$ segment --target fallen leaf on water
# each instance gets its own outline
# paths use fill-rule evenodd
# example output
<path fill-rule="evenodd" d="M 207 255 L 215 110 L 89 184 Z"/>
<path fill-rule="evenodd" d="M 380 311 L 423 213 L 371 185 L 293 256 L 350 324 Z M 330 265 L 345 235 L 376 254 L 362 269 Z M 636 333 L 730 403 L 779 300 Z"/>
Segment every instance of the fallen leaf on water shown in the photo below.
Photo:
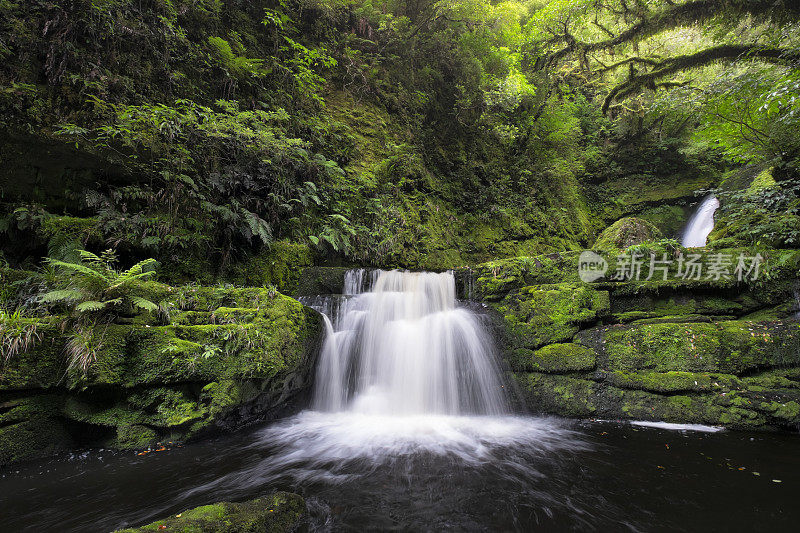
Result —
<path fill-rule="evenodd" d="M 166 525 L 159 525 L 158 529 L 160 530 L 164 530 L 168 528 L 167 527 Z"/>
<path fill-rule="evenodd" d="M 738 470 L 742 471 L 746 469 L 745 467 L 739 467 Z"/>
<path fill-rule="evenodd" d="M 666 468 L 660 465 L 657 465 L 657 468 L 660 469 L 664 470 Z"/>
<path fill-rule="evenodd" d="M 760 476 L 760 473 L 758 472 L 754 472 L 756 471 L 752 472 L 752 474 L 756 476 Z"/>
<path fill-rule="evenodd" d="M 178 515 L 177 513 L 176 518 L 180 518 L 182 517 L 182 513 L 179 514 Z"/>
<path fill-rule="evenodd" d="M 773 479 L 772 481 L 776 483 L 780 483 L 783 481 L 778 479 Z"/>

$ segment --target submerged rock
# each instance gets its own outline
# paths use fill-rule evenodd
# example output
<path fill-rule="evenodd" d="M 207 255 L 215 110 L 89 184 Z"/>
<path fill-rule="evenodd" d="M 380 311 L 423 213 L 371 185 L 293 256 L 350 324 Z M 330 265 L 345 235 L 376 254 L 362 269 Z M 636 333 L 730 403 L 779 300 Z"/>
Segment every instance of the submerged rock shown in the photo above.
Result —
<path fill-rule="evenodd" d="M 286 533 L 295 531 L 301 528 L 306 517 L 305 501 L 300 495 L 286 492 L 275 492 L 269 496 L 241 503 L 222 502 L 199 507 L 182 512 L 141 527 L 120 530 L 116 533 L 135 533 L 151 531 L 159 531 L 187 533 Z"/>

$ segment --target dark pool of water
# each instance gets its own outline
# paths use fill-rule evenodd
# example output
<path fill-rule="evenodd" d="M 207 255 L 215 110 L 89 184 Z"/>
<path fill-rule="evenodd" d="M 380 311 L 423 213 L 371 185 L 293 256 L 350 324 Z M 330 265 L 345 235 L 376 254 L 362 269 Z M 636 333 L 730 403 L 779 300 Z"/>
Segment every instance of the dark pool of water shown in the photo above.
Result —
<path fill-rule="evenodd" d="M 524 444 L 498 429 L 490 440 L 467 433 L 446 433 L 453 450 L 409 443 L 388 450 L 383 440 L 344 432 L 338 437 L 356 440 L 350 451 L 330 440 L 330 430 L 306 424 L 295 434 L 290 423 L 143 456 L 127 453 L 98 452 L 14 468 L 0 472 L 0 531 L 70 532 L 111 531 L 121 527 L 149 523 L 159 517 L 220 500 L 246 500 L 277 489 L 297 491 L 308 498 L 311 530 L 511 530 L 768 531 L 796 530 L 800 517 L 800 441 L 796 435 L 728 432 L 710 433 L 647 428 L 608 422 L 572 422 L 539 419 Z M 441 441 L 437 428 L 415 428 L 430 435 L 430 442 Z M 367 438 L 364 454 L 352 453 Z"/>

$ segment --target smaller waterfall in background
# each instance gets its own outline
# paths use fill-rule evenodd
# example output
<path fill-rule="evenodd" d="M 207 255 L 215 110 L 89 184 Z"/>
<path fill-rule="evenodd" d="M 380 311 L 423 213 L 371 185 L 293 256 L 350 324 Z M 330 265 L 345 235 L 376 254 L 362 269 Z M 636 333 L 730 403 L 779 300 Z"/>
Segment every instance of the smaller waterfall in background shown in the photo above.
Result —
<path fill-rule="evenodd" d="M 689 220 L 683 232 L 681 239 L 681 244 L 685 247 L 701 247 L 706 245 L 708 236 L 714 227 L 714 215 L 720 204 L 718 199 L 713 195 L 708 195 L 700 204 Z"/>

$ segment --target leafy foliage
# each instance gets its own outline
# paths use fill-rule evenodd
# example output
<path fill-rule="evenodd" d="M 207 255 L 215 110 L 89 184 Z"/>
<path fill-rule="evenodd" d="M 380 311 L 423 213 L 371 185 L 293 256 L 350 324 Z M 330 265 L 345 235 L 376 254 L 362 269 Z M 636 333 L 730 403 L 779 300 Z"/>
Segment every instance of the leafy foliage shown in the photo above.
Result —
<path fill-rule="evenodd" d="M 20 353 L 25 352 L 41 339 L 41 334 L 37 331 L 39 324 L 39 319 L 32 319 L 24 317 L 21 311 L 17 310 L 10 312 L 0 306 L 0 354 L 5 365 L 13 357 Z"/>
<path fill-rule="evenodd" d="M 605 192 L 602 185 L 620 177 L 649 189 L 672 177 L 708 172 L 710 182 L 725 167 L 753 163 L 774 165 L 776 178 L 797 175 L 797 10 L 789 0 L 658 0 L 634 3 L 617 0 L 426 0 L 411 2 L 392 0 L 300 0 L 132 2 L 128 0 L 31 2 L 5 0 L 1 5 L 0 122 L 17 135 L 45 136 L 59 147 L 91 170 L 69 182 L 69 198 L 48 196 L 46 191 L 11 191 L 8 211 L 36 200 L 52 213 L 94 220 L 96 230 L 69 239 L 65 232 L 47 238 L 49 256 L 75 263 L 78 249 L 111 245 L 130 258 L 156 257 L 173 281 L 219 279 L 238 261 L 262 252 L 278 239 L 311 244 L 318 262 L 442 268 L 502 255 L 521 255 L 588 246 L 603 227 L 626 214 L 627 196 Z M 44 227 L 46 219 L 31 211 L 8 220 L 15 239 Z M 43 251 L 40 242 L 26 250 L 6 254 L 13 263 L 38 260 Z"/>
<path fill-rule="evenodd" d="M 117 258 L 112 250 L 108 250 L 99 256 L 81 249 L 80 254 L 82 260 L 79 264 L 50 259 L 48 263 L 59 270 L 58 287 L 43 293 L 40 297 L 41 302 L 48 305 L 59 304 L 75 314 L 78 318 L 86 320 L 96 320 L 101 317 L 115 318 L 137 312 L 153 312 L 158 310 L 158 305 L 145 297 L 146 293 L 141 289 L 139 282 L 155 275 L 155 267 L 157 263 L 154 259 L 147 259 L 139 262 L 126 270 L 119 271 L 112 268 Z"/>

